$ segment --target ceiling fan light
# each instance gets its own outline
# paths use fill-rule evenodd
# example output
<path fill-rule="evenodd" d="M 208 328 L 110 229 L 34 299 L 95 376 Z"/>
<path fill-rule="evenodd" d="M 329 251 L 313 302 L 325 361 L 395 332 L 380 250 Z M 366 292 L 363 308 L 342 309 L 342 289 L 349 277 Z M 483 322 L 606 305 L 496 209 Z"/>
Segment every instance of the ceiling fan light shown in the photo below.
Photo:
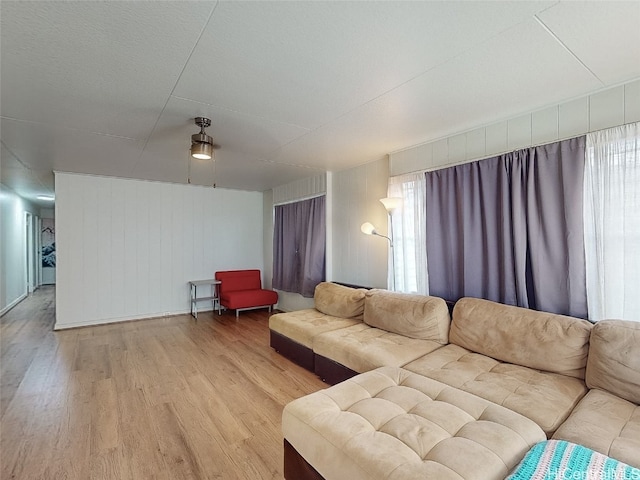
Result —
<path fill-rule="evenodd" d="M 209 119 L 202 117 L 195 117 L 195 123 L 201 128 L 200 132 L 191 136 L 191 148 L 190 153 L 193 158 L 204 160 L 210 160 L 213 156 L 213 151 L 214 147 L 213 138 L 205 133 L 205 128 L 210 126 L 211 122 Z"/>
<path fill-rule="evenodd" d="M 191 151 L 191 156 L 196 159 L 207 160 L 211 159 L 213 154 L 213 145 L 208 143 L 198 143 L 192 144 Z"/>

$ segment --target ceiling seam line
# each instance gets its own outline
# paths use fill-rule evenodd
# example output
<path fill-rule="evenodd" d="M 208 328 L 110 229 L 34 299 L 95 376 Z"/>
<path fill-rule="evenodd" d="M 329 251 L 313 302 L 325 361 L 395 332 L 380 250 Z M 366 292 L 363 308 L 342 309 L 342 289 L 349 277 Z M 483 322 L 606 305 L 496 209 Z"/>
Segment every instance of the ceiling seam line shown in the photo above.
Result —
<path fill-rule="evenodd" d="M 304 137 L 336 121 L 369 104 L 374 102 L 398 89 L 438 68 L 442 67 L 482 45 L 487 43 L 519 25 L 527 22 L 529 18 L 509 26 L 498 32 L 483 39 L 480 43 L 472 45 L 464 49 L 450 58 L 442 61 L 385 91 L 368 100 L 363 103 L 332 119 L 325 122 L 279 147 L 275 152 L 278 152 L 299 139 Z M 533 14 L 535 19 L 537 14 Z M 598 81 L 602 82 L 596 77 Z"/>
<path fill-rule="evenodd" d="M 0 144 L 5 147 L 6 150 L 26 169 L 30 171 L 31 167 L 24 163 L 7 145 L 3 140 L 0 140 Z"/>
<path fill-rule="evenodd" d="M 85 130 L 73 127 L 65 126 L 55 126 L 51 128 L 65 130 L 82 133 L 101 136 L 120 139 L 136 141 L 142 140 L 134 137 L 129 137 L 121 135 L 111 134 L 101 132 L 97 132 L 89 130 Z M 2 119 L 28 124 L 50 126 L 47 122 L 28 120 L 21 119 L 13 117 L 4 116 L 0 116 L 1 120 Z"/>
<path fill-rule="evenodd" d="M 296 124 L 270 118 L 262 115 L 258 115 L 243 111 L 237 110 L 219 105 L 203 102 L 188 98 L 172 94 L 171 97 L 181 100 L 211 107 L 224 110 L 246 116 L 257 118 L 284 125 L 300 128 L 306 131 L 310 131 L 312 128 Z"/>
<path fill-rule="evenodd" d="M 40 186 L 47 191 L 55 195 L 55 186 L 53 190 L 42 182 L 41 178 L 34 173 L 35 169 L 25 163 L 16 155 L 14 151 L 9 148 L 4 141 L 0 140 L 0 144 L 5 147 L 5 148 L 16 160 L 25 170 L 27 170 L 30 176 L 35 179 Z"/>
<path fill-rule="evenodd" d="M 152 129 L 145 141 L 137 160 L 132 164 L 130 171 L 131 175 L 139 162 L 145 151 L 152 136 L 155 131 L 160 120 L 185 70 L 196 49 L 200 42 L 219 3 L 217 1 L 212 9 L 197 38 L 171 90 L 163 107 L 162 108 Z"/>
<path fill-rule="evenodd" d="M 546 25 L 542 19 L 536 14 L 534 18 L 539 25 L 568 53 L 586 70 L 603 86 L 606 86 L 605 82 L 602 81 L 595 72 L 584 63 L 563 41 L 552 31 L 550 27 Z"/>

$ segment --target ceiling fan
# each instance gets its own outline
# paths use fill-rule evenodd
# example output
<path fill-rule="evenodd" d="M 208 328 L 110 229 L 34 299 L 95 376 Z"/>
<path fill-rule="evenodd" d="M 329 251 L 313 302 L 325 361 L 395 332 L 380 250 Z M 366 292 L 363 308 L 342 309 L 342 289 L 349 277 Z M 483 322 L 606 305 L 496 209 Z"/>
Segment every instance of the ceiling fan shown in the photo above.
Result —
<path fill-rule="evenodd" d="M 200 132 L 192 135 L 191 138 L 191 144 L 188 168 L 188 175 L 187 182 L 191 185 L 191 158 L 194 158 L 198 160 L 212 160 L 212 164 L 214 181 L 212 186 L 216 188 L 215 177 L 215 163 L 214 150 L 219 149 L 220 145 L 214 143 L 214 139 L 206 133 L 205 129 L 211 125 L 211 119 L 204 117 L 194 117 L 195 124 L 200 127 Z"/>

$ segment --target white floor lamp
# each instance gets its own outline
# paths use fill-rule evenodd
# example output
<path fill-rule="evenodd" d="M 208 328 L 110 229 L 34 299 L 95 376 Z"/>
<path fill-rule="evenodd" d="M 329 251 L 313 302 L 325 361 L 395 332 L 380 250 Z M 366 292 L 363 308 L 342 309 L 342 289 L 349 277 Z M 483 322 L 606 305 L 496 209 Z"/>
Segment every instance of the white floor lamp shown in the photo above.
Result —
<path fill-rule="evenodd" d="M 361 231 L 366 234 L 379 236 L 385 238 L 389 241 L 391 261 L 391 290 L 395 290 L 395 259 L 393 247 L 393 212 L 402 205 L 402 199 L 398 197 L 386 197 L 388 198 L 379 199 L 387 211 L 390 221 L 390 236 L 381 235 L 370 222 L 366 222 L 361 225 Z"/>

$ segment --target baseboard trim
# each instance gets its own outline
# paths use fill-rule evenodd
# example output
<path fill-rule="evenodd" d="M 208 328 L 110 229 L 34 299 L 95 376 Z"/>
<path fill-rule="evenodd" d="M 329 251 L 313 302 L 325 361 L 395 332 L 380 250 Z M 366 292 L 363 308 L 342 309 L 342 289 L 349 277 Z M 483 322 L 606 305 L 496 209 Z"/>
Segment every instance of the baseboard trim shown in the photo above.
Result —
<path fill-rule="evenodd" d="M 28 293 L 23 293 L 23 294 L 11 303 L 1 310 L 0 311 L 0 317 L 4 316 L 7 313 L 13 308 L 16 306 L 22 301 L 28 297 Z"/>
<path fill-rule="evenodd" d="M 155 318 L 162 318 L 188 314 L 190 314 L 190 310 L 180 310 L 182 311 L 164 312 L 157 312 L 149 314 L 132 316 L 89 320 L 89 321 L 66 323 L 60 323 L 57 319 L 53 330 L 55 331 L 92 326 L 118 323 L 152 319 Z M 199 314 L 204 312 L 215 311 L 211 308 L 204 309 L 198 309 Z"/>

